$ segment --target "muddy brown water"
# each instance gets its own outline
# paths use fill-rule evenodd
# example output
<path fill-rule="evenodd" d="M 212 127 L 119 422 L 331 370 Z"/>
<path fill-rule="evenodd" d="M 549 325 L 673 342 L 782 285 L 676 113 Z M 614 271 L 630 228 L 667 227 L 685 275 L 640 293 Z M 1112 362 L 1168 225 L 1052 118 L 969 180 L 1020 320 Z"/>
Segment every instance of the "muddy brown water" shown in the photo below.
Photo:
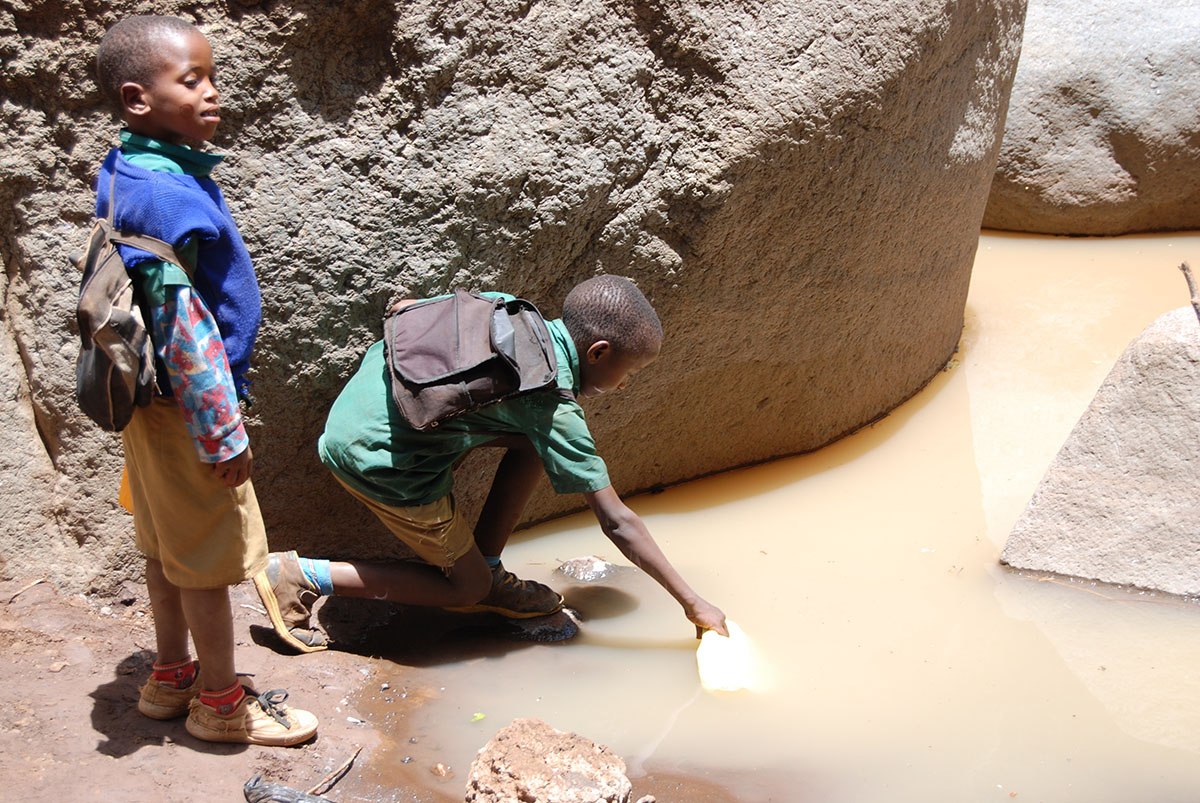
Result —
<path fill-rule="evenodd" d="M 592 554 L 623 563 L 588 515 L 569 517 L 520 533 L 504 555 L 509 569 L 560 587 L 584 619 L 580 636 L 559 645 L 510 641 L 453 616 L 393 617 L 379 623 L 379 653 L 365 690 L 348 704 L 380 731 L 384 743 L 357 771 L 377 799 L 460 799 L 474 754 L 498 729 L 518 717 L 536 717 L 609 746 L 627 761 L 630 776 L 690 778 L 713 799 L 748 801 L 1200 801 L 1200 604 L 1193 600 L 1005 570 L 997 563 L 1006 535 L 1059 447 L 1126 344 L 1161 313 L 1189 302 L 1179 261 L 1200 265 L 1200 235 L 1075 239 L 984 235 L 980 242 L 959 354 L 926 389 L 881 422 L 815 453 L 725 474 L 629 500 L 686 578 L 749 633 L 766 686 L 758 692 L 710 693 L 699 688 L 693 629 L 668 595 L 632 568 L 601 588 L 566 581 L 552 572 L 561 560 Z M 412 693 L 398 679 L 397 663 L 406 665 Z"/>

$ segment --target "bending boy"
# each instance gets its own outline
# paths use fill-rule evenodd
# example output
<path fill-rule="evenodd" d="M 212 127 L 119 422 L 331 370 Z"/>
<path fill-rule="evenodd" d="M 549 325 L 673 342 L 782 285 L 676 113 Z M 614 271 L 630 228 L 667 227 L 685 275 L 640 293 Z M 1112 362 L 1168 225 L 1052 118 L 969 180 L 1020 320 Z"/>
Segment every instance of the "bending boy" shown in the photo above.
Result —
<path fill-rule="evenodd" d="M 428 565 L 402 561 L 386 563 L 338 562 L 298 557 L 295 552 L 272 553 L 267 568 L 254 579 L 277 633 L 290 645 L 306 653 L 326 648 L 328 639 L 310 623 L 311 606 L 319 596 L 332 594 L 475 611 L 491 611 L 510 617 L 537 617 L 561 610 L 563 597 L 545 585 L 516 578 L 501 563 L 500 556 L 544 469 L 557 493 L 583 493 L 607 537 L 636 565 L 648 573 L 677 600 L 698 630 L 713 629 L 727 636 L 724 614 L 694 592 L 669 562 L 638 515 L 627 507 L 612 488 L 605 463 L 597 453 L 580 405 L 565 394 L 536 391 L 454 418 L 427 432 L 409 428 L 393 401 L 382 341 L 369 348 L 360 367 L 334 402 L 318 446 L 321 459 L 350 494 L 363 503 Z M 559 365 L 558 387 L 583 398 L 625 388 L 631 377 L 655 360 L 661 347 L 662 331 L 657 315 L 642 293 L 628 279 L 604 274 L 578 284 L 565 298 L 562 319 L 547 321 Z M 484 446 L 507 448 L 473 533 L 454 506 L 452 468 L 467 451 Z"/>

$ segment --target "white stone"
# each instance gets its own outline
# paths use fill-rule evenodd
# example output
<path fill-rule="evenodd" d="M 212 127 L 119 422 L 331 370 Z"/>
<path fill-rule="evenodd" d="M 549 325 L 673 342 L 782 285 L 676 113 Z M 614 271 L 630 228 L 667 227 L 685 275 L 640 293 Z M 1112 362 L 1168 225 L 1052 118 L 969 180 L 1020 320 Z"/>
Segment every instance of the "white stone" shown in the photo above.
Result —
<path fill-rule="evenodd" d="M 1200 324 L 1191 306 L 1162 315 L 1133 342 L 1117 362 L 1047 472 L 1007 540 L 1002 559 L 1012 567 L 1052 572 L 1187 595 L 1200 594 L 1200 425 Z"/>

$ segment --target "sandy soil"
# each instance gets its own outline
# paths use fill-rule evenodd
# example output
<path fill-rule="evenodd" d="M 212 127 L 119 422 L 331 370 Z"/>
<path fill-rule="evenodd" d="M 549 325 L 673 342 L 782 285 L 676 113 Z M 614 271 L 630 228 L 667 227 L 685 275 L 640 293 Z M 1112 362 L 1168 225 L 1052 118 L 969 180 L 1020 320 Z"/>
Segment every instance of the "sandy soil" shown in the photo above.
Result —
<path fill-rule="evenodd" d="M 314 711 L 322 719 L 318 736 L 306 745 L 288 748 L 209 744 L 187 735 L 182 720 L 158 722 L 136 712 L 139 688 L 148 676 L 154 649 L 153 629 L 144 587 L 128 585 L 112 598 L 61 595 L 51 583 L 20 578 L 0 583 L 0 776 L 6 784 L 1 799 L 17 801 L 72 801 L 117 800 L 127 803 L 157 803 L 161 801 L 244 801 L 242 786 L 254 775 L 307 792 L 362 748 L 357 762 L 326 796 L 335 801 L 416 801 L 438 803 L 463 800 L 466 773 L 443 785 L 432 779 L 427 789 L 380 789 L 365 782 L 357 771 L 368 763 L 381 741 L 371 725 L 349 702 L 371 677 L 369 659 L 356 652 L 331 650 L 313 655 L 290 655 L 266 624 L 251 583 L 232 589 L 239 672 L 252 675 L 250 682 L 260 690 L 287 688 L 291 704 Z M 736 798 L 702 780 L 651 775 L 634 781 L 634 800 L 651 793 L 661 801 L 730 801 Z M 420 706 L 420 673 L 414 672 L 408 699 Z"/>

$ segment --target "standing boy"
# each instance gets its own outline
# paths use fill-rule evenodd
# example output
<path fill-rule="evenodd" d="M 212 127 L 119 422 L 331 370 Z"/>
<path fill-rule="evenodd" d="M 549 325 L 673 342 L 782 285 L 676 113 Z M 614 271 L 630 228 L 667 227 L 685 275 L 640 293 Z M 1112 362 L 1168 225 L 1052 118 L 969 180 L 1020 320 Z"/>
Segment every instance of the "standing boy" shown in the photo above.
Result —
<path fill-rule="evenodd" d="M 262 570 L 267 561 L 265 531 L 250 478 L 253 460 L 239 405 L 262 312 L 259 291 L 250 257 L 217 187 L 208 174 L 222 157 L 188 147 L 209 140 L 221 119 L 211 49 L 203 34 L 188 22 L 174 17 L 136 16 L 113 25 L 100 44 L 96 63 L 100 85 L 125 122 L 120 141 L 103 162 L 97 184 L 97 216 L 106 216 L 112 204 L 116 229 L 152 236 L 171 244 L 192 273 L 137 249 L 120 245 L 121 256 L 134 279 L 155 348 L 158 392 L 149 407 L 138 408 L 122 436 L 133 506 L 137 548 L 146 556 L 146 577 L 156 632 L 157 658 L 137 705 L 142 714 L 159 720 L 186 716 L 187 732 L 206 741 L 291 745 L 310 739 L 318 725 L 311 713 L 284 706 L 280 691 L 258 695 L 241 684 L 235 672 L 233 623 L 228 588 Z M 193 662 L 188 647 L 189 632 L 199 660 Z"/>
<path fill-rule="evenodd" d="M 558 493 L 583 493 L 607 537 L 635 564 L 647 572 L 677 600 L 697 629 L 713 629 L 727 636 L 724 614 L 696 594 L 671 565 L 639 518 L 615 493 L 575 396 L 589 397 L 620 389 L 658 356 L 663 334 L 657 315 L 642 293 L 628 279 L 604 274 L 577 285 L 564 300 L 562 320 L 547 321 L 558 364 L 558 388 L 569 393 L 537 392 L 519 396 L 445 422 L 430 431 L 416 431 L 405 422 L 393 400 L 382 342 L 374 344 L 332 407 L 318 448 L 322 460 L 351 495 L 363 503 L 428 565 L 399 561 L 388 563 L 335 562 L 298 557 L 295 552 L 271 554 L 268 567 L 254 579 L 277 633 L 292 647 L 307 652 L 326 648 L 326 637 L 310 623 L 311 606 L 318 596 L 331 594 L 382 599 L 402 603 L 494 612 L 511 617 L 543 616 L 561 610 L 564 598 L 543 584 L 518 579 L 501 565 L 500 555 L 544 470 Z M 483 446 L 507 447 L 473 533 L 458 514 L 451 494 L 453 465 L 469 450 Z"/>

